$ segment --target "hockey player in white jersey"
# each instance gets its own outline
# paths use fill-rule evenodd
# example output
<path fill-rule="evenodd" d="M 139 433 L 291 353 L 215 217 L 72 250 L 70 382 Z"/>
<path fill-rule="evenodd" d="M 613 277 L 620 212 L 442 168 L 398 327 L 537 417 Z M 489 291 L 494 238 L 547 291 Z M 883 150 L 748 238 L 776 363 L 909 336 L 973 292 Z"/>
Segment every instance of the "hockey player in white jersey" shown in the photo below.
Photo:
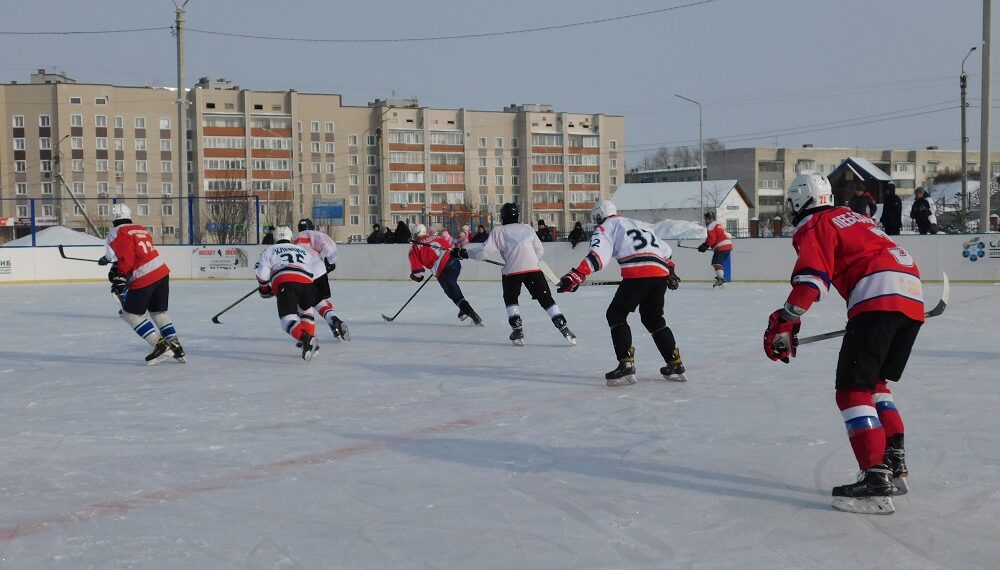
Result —
<path fill-rule="evenodd" d="M 516 346 L 523 346 L 523 324 L 520 314 L 518 300 L 522 284 L 548 314 L 554 325 L 571 344 L 576 344 L 576 337 L 567 325 L 567 321 L 552 297 L 548 282 L 539 268 L 539 260 L 544 251 L 541 242 L 531 227 L 520 222 L 519 207 L 513 203 L 507 203 L 502 206 L 500 213 L 502 225 L 491 232 L 485 243 L 467 250 L 456 246 L 452 251 L 453 257 L 483 260 L 498 252 L 505 262 L 501 270 L 503 296 L 509 323 L 512 328 L 509 338 Z"/>
<path fill-rule="evenodd" d="M 311 219 L 305 218 L 298 222 L 298 233 L 291 242 L 311 249 L 325 265 L 325 271 L 314 280 L 317 299 L 314 306 L 320 317 L 324 319 L 337 339 L 344 341 L 350 341 L 349 331 L 346 324 L 335 314 L 328 274 L 336 269 L 337 247 L 335 241 L 326 233 L 316 230 L 314 224 Z"/>
<path fill-rule="evenodd" d="M 255 266 L 255 273 L 259 283 L 259 293 L 263 299 L 277 296 L 277 308 L 283 330 L 298 342 L 302 350 L 302 358 L 309 362 L 319 347 L 315 334 L 315 325 L 312 307 L 316 299 L 316 291 L 313 283 L 316 275 L 325 271 L 323 263 L 309 248 L 291 243 L 292 231 L 288 226 L 279 226 L 274 231 L 275 243 L 262 252 Z"/>
<path fill-rule="evenodd" d="M 650 333 L 656 346 L 667 364 L 659 370 L 667 380 L 686 381 L 685 370 L 674 337 L 663 316 L 665 289 L 677 289 L 680 282 L 671 260 L 672 250 L 666 242 L 657 238 L 651 226 L 647 223 L 619 216 L 614 204 L 607 200 L 598 200 L 592 212 L 593 222 L 599 225 L 593 234 L 589 253 L 579 265 L 562 277 L 558 292 L 574 292 L 586 280 L 586 276 L 601 269 L 613 258 L 619 262 L 623 279 L 606 313 L 615 352 L 619 362 L 618 367 L 605 375 L 608 386 L 620 386 L 636 383 L 631 330 L 626 318 L 638 307 L 642 323 Z"/>

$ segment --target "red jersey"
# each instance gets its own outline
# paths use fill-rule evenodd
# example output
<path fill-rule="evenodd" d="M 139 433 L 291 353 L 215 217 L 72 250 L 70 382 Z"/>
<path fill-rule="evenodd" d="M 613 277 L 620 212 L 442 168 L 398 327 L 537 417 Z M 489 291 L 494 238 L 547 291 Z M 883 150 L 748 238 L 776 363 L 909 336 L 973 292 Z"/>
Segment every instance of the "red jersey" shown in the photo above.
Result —
<path fill-rule="evenodd" d="M 169 275 L 169 269 L 160 256 L 153 243 L 152 238 L 146 227 L 136 224 L 122 224 L 111 229 L 106 238 L 106 248 L 105 257 L 110 261 L 117 264 L 118 271 L 128 276 L 129 288 L 138 289 L 148 286 Z"/>
<path fill-rule="evenodd" d="M 731 251 L 733 248 L 732 237 L 723 227 L 718 221 L 713 221 L 707 227 L 707 235 L 705 243 L 708 247 L 718 252 Z"/>
<path fill-rule="evenodd" d="M 864 312 L 881 311 L 899 312 L 914 320 L 924 322 L 924 307 L 919 270 L 912 257 L 876 226 L 875 220 L 844 207 L 835 207 L 812 214 L 799 223 L 793 237 L 793 245 L 798 255 L 791 279 L 793 289 L 786 302 L 803 309 L 808 309 L 814 301 L 822 299 L 832 284 L 847 301 L 848 319 Z"/>
<path fill-rule="evenodd" d="M 431 269 L 435 277 L 439 277 L 451 259 L 450 250 L 450 241 L 445 237 L 439 235 L 435 236 L 425 236 L 415 239 L 409 251 L 409 258 L 411 269 L 411 274 L 422 274 L 425 268 Z"/>

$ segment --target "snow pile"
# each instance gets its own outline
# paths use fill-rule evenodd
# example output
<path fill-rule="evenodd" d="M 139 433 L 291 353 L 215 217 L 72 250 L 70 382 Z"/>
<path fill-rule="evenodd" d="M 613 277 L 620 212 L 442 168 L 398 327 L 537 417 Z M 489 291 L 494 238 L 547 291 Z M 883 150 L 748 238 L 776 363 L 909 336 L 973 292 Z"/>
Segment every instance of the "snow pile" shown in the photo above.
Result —
<path fill-rule="evenodd" d="M 61 226 L 53 226 L 36 232 L 36 245 L 41 246 L 70 245 L 103 245 L 105 240 Z M 20 246 L 32 246 L 31 234 L 19 238 L 2 245 L 15 247 Z"/>
<path fill-rule="evenodd" d="M 662 239 L 704 239 L 708 235 L 705 227 L 696 223 L 682 220 L 672 220 L 668 219 L 654 224 L 653 225 L 656 236 Z"/>

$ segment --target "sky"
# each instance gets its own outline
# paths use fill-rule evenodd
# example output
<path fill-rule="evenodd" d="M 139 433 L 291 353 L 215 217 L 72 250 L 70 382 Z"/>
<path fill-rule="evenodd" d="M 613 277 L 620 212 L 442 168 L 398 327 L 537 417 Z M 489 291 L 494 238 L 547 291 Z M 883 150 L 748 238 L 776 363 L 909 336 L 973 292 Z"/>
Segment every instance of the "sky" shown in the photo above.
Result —
<path fill-rule="evenodd" d="M 698 143 L 698 107 L 674 97 L 676 92 L 703 103 L 705 138 L 718 138 L 729 147 L 814 145 L 859 148 L 960 148 L 958 77 L 963 56 L 982 39 L 981 0 L 717 0 L 640 17 L 546 31 L 447 41 L 372 43 L 280 42 L 215 36 L 193 29 L 285 37 L 354 39 L 405 38 L 508 31 L 608 18 L 693 3 L 700 0 L 505 0 L 501 2 L 451 0 L 336 2 L 313 0 L 250 2 L 243 0 L 191 0 L 187 6 L 187 86 L 202 76 L 225 77 L 245 88 L 340 93 L 348 105 L 363 105 L 376 98 L 415 95 L 423 106 L 496 110 L 512 103 L 547 103 L 562 111 L 624 115 L 627 162 L 633 164 L 658 147 Z M 36 67 L 57 68 L 83 83 L 176 85 L 176 46 L 168 28 L 173 24 L 174 7 L 170 0 L 48 0 L 44 2 L 0 0 L 0 32 L 91 30 L 163 27 L 151 32 L 108 35 L 0 36 L 0 82 L 25 81 Z M 970 149 L 979 149 L 982 47 L 968 59 Z M 991 136 L 991 147 L 999 148 L 1000 123 Z M 994 37 L 1000 26 L 994 10 Z"/>

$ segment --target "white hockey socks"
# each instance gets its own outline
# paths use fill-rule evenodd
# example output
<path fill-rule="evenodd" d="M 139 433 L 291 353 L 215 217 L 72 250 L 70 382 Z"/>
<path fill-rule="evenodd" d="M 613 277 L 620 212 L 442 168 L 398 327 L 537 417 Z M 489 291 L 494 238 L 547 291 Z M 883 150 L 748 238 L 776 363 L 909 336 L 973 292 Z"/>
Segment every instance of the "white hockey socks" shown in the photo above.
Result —
<path fill-rule="evenodd" d="M 153 312 L 149 313 L 151 319 L 158 329 L 162 337 L 168 340 L 173 340 L 177 338 L 177 333 L 175 328 L 170 319 L 168 314 L 165 312 Z"/>
<path fill-rule="evenodd" d="M 550 318 L 554 318 L 556 316 L 561 314 L 561 310 L 559 308 L 557 304 L 554 304 L 545 310 Z"/>
<path fill-rule="evenodd" d="M 506 312 L 509 319 L 515 316 L 519 316 L 520 312 L 519 311 L 519 305 L 510 305 L 506 306 Z"/>
<path fill-rule="evenodd" d="M 155 325 L 143 315 L 137 315 L 123 310 L 121 318 L 131 326 L 136 334 L 148 342 L 151 346 L 155 346 L 161 336 Z"/>

